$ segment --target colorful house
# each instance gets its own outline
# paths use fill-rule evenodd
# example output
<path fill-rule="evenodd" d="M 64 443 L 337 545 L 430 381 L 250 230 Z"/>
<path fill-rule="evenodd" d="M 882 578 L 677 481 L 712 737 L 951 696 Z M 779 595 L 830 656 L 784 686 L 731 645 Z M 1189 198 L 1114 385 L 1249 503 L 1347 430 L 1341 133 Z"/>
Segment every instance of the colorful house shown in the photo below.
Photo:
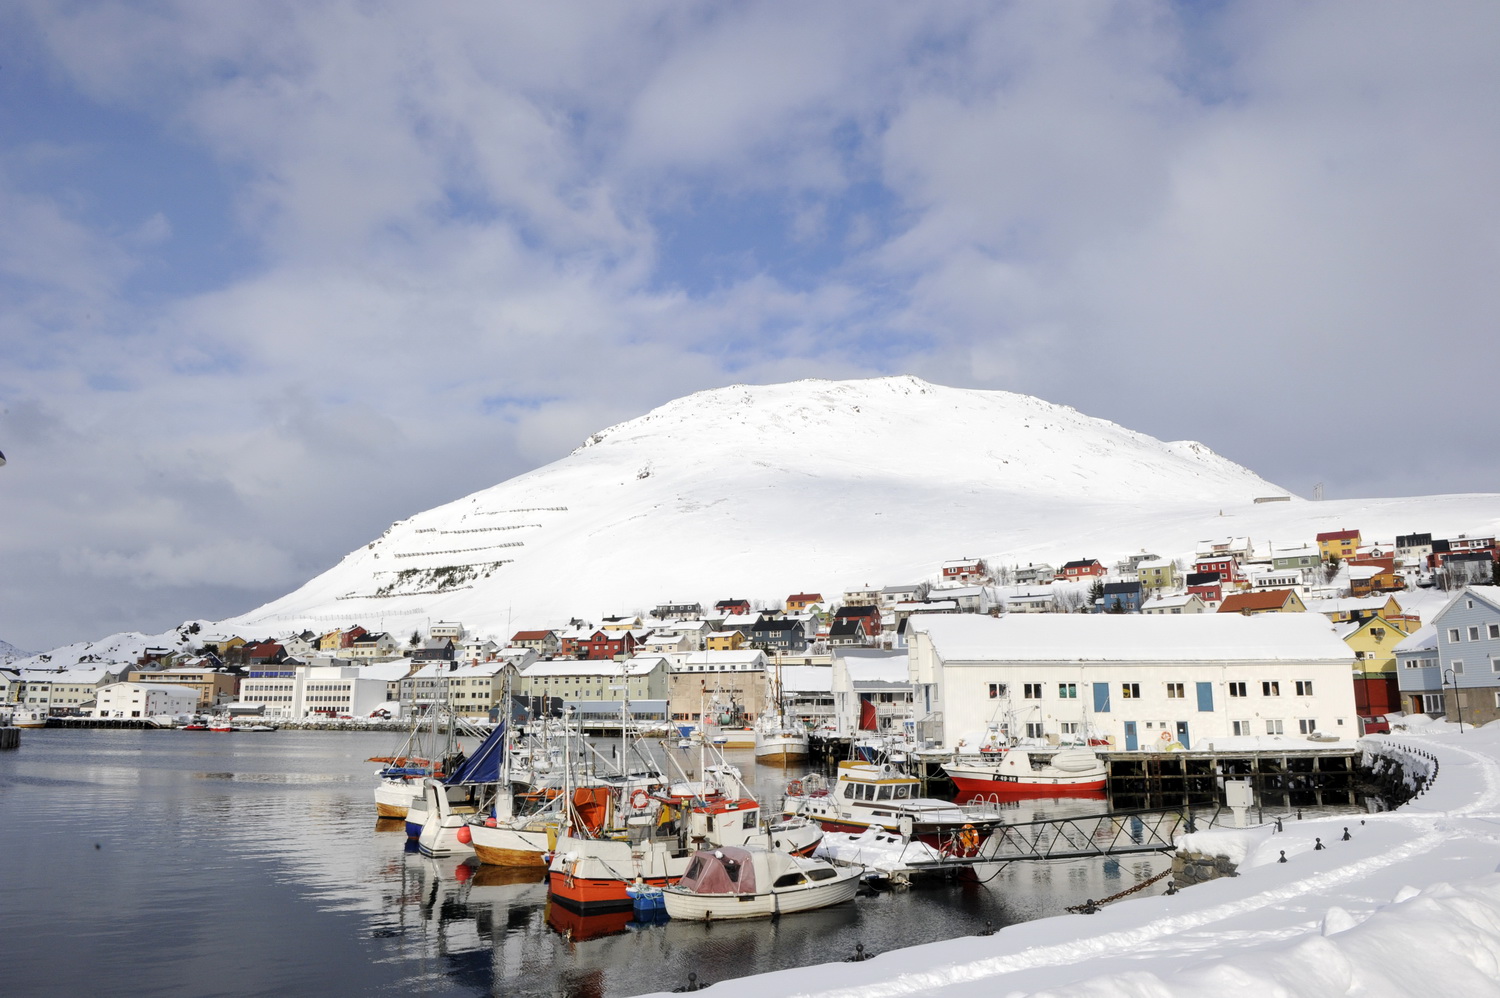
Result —
<path fill-rule="evenodd" d="M 1293 589 L 1271 589 L 1230 594 L 1224 598 L 1218 609 L 1218 613 L 1237 613 L 1245 615 L 1254 615 L 1264 613 L 1299 613 L 1307 611 L 1307 607 Z"/>
<path fill-rule="evenodd" d="M 1355 556 L 1360 545 L 1360 532 L 1356 530 L 1343 530 L 1317 533 L 1316 538 L 1322 560 L 1328 562 L 1335 560 L 1343 561 Z"/>
<path fill-rule="evenodd" d="M 724 630 L 710 633 L 705 640 L 706 649 L 712 651 L 738 651 L 746 645 L 746 638 L 744 632 L 740 630 Z"/>
<path fill-rule="evenodd" d="M 1056 577 L 1061 580 L 1076 580 L 1088 578 L 1102 578 L 1106 573 L 1104 566 L 1096 559 L 1078 559 L 1064 564 L 1058 571 Z"/>
<path fill-rule="evenodd" d="M 1361 620 L 1338 625 L 1337 632 L 1355 653 L 1354 676 L 1356 707 L 1361 717 L 1374 717 L 1401 710 L 1397 675 L 1396 649 L 1408 636 L 1408 632 L 1378 615 Z"/>
<path fill-rule="evenodd" d="M 1177 583 L 1177 575 L 1175 563 L 1169 559 L 1154 559 L 1139 563 L 1136 569 L 1138 580 L 1147 591 L 1158 591 L 1174 587 Z"/>
<path fill-rule="evenodd" d="M 814 606 L 819 606 L 824 602 L 820 593 L 798 593 L 788 597 L 785 603 L 785 610 L 789 613 L 802 613 Z"/>

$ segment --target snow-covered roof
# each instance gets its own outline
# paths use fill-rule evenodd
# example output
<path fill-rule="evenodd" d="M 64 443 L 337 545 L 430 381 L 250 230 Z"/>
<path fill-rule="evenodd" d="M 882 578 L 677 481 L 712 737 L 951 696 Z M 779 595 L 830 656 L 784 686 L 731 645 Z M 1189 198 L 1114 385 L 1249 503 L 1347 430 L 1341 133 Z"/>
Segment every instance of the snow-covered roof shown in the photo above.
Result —
<path fill-rule="evenodd" d="M 681 666 L 708 665 L 727 665 L 764 663 L 766 659 L 765 653 L 758 649 L 740 649 L 738 650 L 704 650 L 678 654 L 670 657 Z"/>
<path fill-rule="evenodd" d="M 1181 607 L 1194 600 L 1202 602 L 1201 598 L 1194 594 L 1177 594 L 1175 595 L 1157 596 L 1149 598 L 1142 605 L 1143 609 L 1149 609 Z"/>
<path fill-rule="evenodd" d="M 47 670 L 35 669 L 20 669 L 20 679 L 27 683 L 97 684 L 115 669 L 104 668 L 94 669 Z"/>
<path fill-rule="evenodd" d="M 196 698 L 201 694 L 198 689 L 180 684 L 164 683 L 149 681 L 115 683 L 104 687 L 100 691 L 117 689 L 121 687 L 133 687 L 165 691 L 179 695 L 184 695 Z"/>
<path fill-rule="evenodd" d="M 384 681 L 389 682 L 405 678 L 412 668 L 412 661 L 408 659 L 401 659 L 392 661 L 358 666 L 358 678 Z"/>
<path fill-rule="evenodd" d="M 909 656 L 904 653 L 870 649 L 852 649 L 838 653 L 853 684 L 873 682 L 896 683 L 910 683 Z"/>
<path fill-rule="evenodd" d="M 636 676 L 648 674 L 665 660 L 655 655 L 644 658 L 633 658 L 624 662 L 615 662 L 607 660 L 549 660 L 536 662 L 526 667 L 521 674 L 525 678 L 564 676 Z"/>
<path fill-rule="evenodd" d="M 798 665 L 788 665 L 779 668 L 780 683 L 783 690 L 789 693 L 826 693 L 832 691 L 832 669 L 828 666 Z"/>
<path fill-rule="evenodd" d="M 912 617 L 908 626 L 927 633 L 940 655 L 949 662 L 1068 661 L 1237 661 L 1350 660 L 1354 656 L 1322 615 L 1272 613 L 1247 616 L 1234 614 L 1164 615 L 1062 614 L 1009 615 L 998 618 L 965 615 Z"/>
<path fill-rule="evenodd" d="M 1438 635 L 1437 626 L 1427 623 L 1415 631 L 1396 645 L 1393 650 L 1394 653 L 1429 651 L 1435 651 L 1438 646 Z"/>

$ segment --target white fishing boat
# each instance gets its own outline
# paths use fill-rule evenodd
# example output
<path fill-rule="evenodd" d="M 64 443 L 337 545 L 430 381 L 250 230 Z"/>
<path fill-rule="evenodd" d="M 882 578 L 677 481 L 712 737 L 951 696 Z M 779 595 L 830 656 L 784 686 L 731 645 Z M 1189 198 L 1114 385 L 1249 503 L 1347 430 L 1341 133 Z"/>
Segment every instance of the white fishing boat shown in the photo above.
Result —
<path fill-rule="evenodd" d="M 769 693 L 768 709 L 757 718 L 754 728 L 755 753 L 758 763 L 784 765 L 805 760 L 809 753 L 810 740 L 806 725 L 788 714 L 778 664 Z"/>
<path fill-rule="evenodd" d="M 1102 793 L 1106 785 L 1107 771 L 1105 764 L 1091 748 L 1036 749 L 1018 746 L 1004 750 L 998 758 L 988 754 L 976 762 L 946 762 L 942 767 L 962 795 L 1067 796 Z"/>
<path fill-rule="evenodd" d="M 977 855 L 982 844 L 1004 822 L 1000 809 L 987 803 L 962 804 L 920 796 L 920 782 L 892 765 L 850 761 L 840 763 L 836 783 L 830 788 L 816 775 L 789 783 L 783 811 L 789 816 L 804 816 L 817 822 L 827 831 L 860 833 L 875 826 L 897 834 L 907 840 L 920 840 L 946 855 L 971 857 Z"/>
<path fill-rule="evenodd" d="M 757 721 L 755 732 L 755 755 L 758 762 L 773 764 L 784 764 L 800 762 L 806 759 L 809 753 L 809 736 L 805 727 L 780 713 L 764 715 Z"/>
<path fill-rule="evenodd" d="M 755 845 L 700 850 L 694 854 L 680 880 L 662 888 L 667 912 L 674 919 L 709 921 L 768 917 L 821 908 L 851 900 L 859 887 L 862 867 L 836 867 L 826 861 L 810 857 L 800 857 Z"/>
<path fill-rule="evenodd" d="M 12 725 L 19 728 L 45 728 L 48 715 L 46 709 L 35 709 L 18 707 L 15 711 L 12 718 Z"/>

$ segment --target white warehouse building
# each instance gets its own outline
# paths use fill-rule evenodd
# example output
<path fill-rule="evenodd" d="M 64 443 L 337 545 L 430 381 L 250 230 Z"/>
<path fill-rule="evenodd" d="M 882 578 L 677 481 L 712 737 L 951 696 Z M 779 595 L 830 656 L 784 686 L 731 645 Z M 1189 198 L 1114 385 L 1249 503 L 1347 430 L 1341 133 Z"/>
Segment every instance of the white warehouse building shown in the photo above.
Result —
<path fill-rule="evenodd" d="M 948 752 L 973 751 L 990 732 L 1061 742 L 1100 738 L 1113 750 L 1146 750 L 1179 744 L 1190 749 L 1210 739 L 1242 736 L 1303 738 L 1315 733 L 1353 739 L 1358 734 L 1352 674 L 1354 655 L 1322 614 L 1148 616 L 1011 614 L 1003 617 L 947 616 L 913 617 L 910 623 L 908 658 L 919 737 Z"/>
<path fill-rule="evenodd" d="M 97 694 L 94 716 L 100 718 L 148 718 L 158 716 L 174 716 L 192 714 L 198 710 L 201 692 L 194 687 L 162 683 L 120 682 L 101 687 Z"/>

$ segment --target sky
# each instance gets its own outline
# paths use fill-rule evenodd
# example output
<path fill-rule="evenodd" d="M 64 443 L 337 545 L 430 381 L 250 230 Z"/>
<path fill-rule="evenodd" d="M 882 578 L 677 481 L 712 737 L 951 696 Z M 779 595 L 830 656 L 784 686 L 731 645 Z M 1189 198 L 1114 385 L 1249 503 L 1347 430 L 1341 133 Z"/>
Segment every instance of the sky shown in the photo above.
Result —
<path fill-rule="evenodd" d="M 1494 357 L 1500 254 L 1500 9 L 1489 3 L 976 3 L 689 3 L 99 2 L 19 1 L 0 7 L 0 453 L 0 638 L 25 649 L 239 613 L 294 588 L 401 518 L 563 457 L 590 433 L 695 390 L 735 384 L 911 373 L 941 385 L 1026 392 L 1167 440 L 1196 439 L 1300 495 L 1335 498 L 1500 491 L 1486 379 L 1463 376 Z"/>

